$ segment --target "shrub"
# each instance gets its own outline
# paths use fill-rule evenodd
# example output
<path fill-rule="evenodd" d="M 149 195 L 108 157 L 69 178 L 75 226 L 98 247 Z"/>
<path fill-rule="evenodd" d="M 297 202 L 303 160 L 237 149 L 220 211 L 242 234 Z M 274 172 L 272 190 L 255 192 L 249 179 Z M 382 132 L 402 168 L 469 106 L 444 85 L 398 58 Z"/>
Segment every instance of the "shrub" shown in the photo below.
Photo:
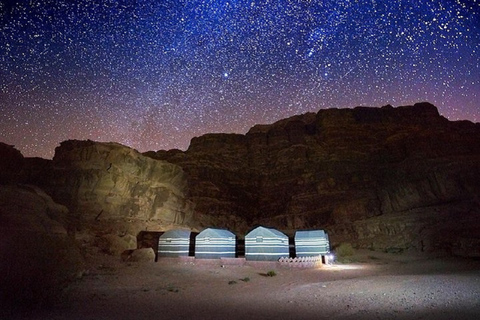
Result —
<path fill-rule="evenodd" d="M 250 280 L 250 278 L 248 277 L 246 277 L 242 279 L 239 279 L 244 282 L 249 282 Z"/>
<path fill-rule="evenodd" d="M 273 270 L 268 271 L 266 274 L 268 277 L 273 277 L 277 275 L 275 271 Z"/>
<path fill-rule="evenodd" d="M 389 247 L 384 250 L 384 252 L 389 253 L 398 254 L 403 252 L 404 250 L 403 248 L 393 247 Z"/>
<path fill-rule="evenodd" d="M 335 250 L 337 258 L 342 258 L 349 257 L 353 255 L 355 251 L 351 244 L 349 243 L 341 243 Z"/>
<path fill-rule="evenodd" d="M 173 292 L 178 293 L 179 291 L 180 290 L 176 287 L 172 286 L 169 286 L 165 289 L 169 292 Z"/>
<path fill-rule="evenodd" d="M 353 256 L 355 252 L 355 250 L 350 243 L 341 243 L 335 250 L 336 257 L 336 261 L 340 262 L 341 263 L 350 263 L 354 261 Z"/>
<path fill-rule="evenodd" d="M 234 280 L 231 280 L 227 283 L 230 285 L 236 284 L 238 283 Z"/>

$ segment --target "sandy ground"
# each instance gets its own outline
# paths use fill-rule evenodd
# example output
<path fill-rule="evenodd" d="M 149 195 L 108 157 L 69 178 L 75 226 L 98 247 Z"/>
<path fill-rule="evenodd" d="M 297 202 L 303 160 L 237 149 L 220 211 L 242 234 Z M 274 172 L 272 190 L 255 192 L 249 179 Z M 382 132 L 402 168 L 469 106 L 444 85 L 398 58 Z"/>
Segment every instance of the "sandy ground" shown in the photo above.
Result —
<path fill-rule="evenodd" d="M 161 259 L 155 263 L 123 263 L 108 257 L 92 266 L 89 273 L 71 287 L 65 299 L 51 310 L 25 313 L 17 318 L 34 319 L 190 319 L 421 319 L 480 319 L 480 261 L 383 253 L 366 251 L 355 254 L 355 263 L 341 264 L 316 268 L 286 268 L 274 263 L 259 263 L 255 266 L 223 264 L 218 261 L 201 262 L 193 260 Z M 265 273 L 273 269 L 277 275 L 269 278 Z"/>

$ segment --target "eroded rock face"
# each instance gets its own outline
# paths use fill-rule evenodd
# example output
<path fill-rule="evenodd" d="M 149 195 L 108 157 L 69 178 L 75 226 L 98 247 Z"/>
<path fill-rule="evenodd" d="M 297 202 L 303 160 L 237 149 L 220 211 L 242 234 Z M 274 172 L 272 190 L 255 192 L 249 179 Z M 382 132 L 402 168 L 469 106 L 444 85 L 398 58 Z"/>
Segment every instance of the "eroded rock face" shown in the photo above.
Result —
<path fill-rule="evenodd" d="M 140 230 L 160 228 L 170 225 L 187 225 L 191 222 L 193 210 L 192 203 L 187 200 L 188 188 L 184 173 L 181 167 L 167 162 L 154 160 L 144 156 L 132 149 L 116 143 L 102 143 L 90 141 L 75 141 L 64 141 L 56 150 L 53 162 L 53 169 L 54 173 L 46 188 L 58 202 L 68 207 L 78 223 L 91 228 L 97 226 L 99 230 L 106 234 L 116 234 L 122 237 L 127 233 L 136 236 Z"/>
<path fill-rule="evenodd" d="M 65 206 L 55 203 L 44 191 L 37 187 L 26 185 L 5 185 L 0 187 L 0 228 L 2 234 L 6 234 L 13 232 L 37 233 L 66 236 L 67 232 L 66 228 L 68 217 L 68 210 Z"/>
<path fill-rule="evenodd" d="M 135 240 L 140 231 L 163 231 L 177 227 L 225 227 L 242 236 L 256 224 L 273 226 L 293 236 L 294 230 L 320 228 L 328 231 L 332 243 L 349 242 L 359 247 L 387 250 L 447 251 L 462 255 L 478 256 L 478 250 L 473 250 L 480 233 L 480 125 L 466 121 L 452 122 L 440 116 L 433 104 L 421 103 L 413 106 L 394 108 L 390 106 L 379 108 L 329 109 L 288 118 L 269 125 L 257 125 L 246 134 L 209 134 L 193 139 L 187 152 L 176 150 L 152 152 L 142 155 L 130 148 L 114 143 L 101 143 L 89 141 L 65 141 L 57 150 L 53 160 L 23 158 L 12 146 L 0 145 L 0 153 L 7 156 L 0 159 L 1 184 L 21 181 L 38 185 L 56 201 L 70 209 L 65 218 L 53 219 L 79 242 L 88 253 L 118 254 L 135 248 Z"/>
<path fill-rule="evenodd" d="M 0 303 L 3 308 L 13 308 L 39 306 L 53 303 L 60 298 L 65 287 L 68 283 L 82 274 L 84 270 L 84 260 L 76 243 L 68 233 L 65 227 L 68 217 L 68 208 L 56 203 L 40 189 L 34 186 L 0 185 L 0 275 L 0 288 Z"/>
<path fill-rule="evenodd" d="M 24 158 L 19 151 L 5 144 L 0 144 L 0 185 L 11 185 L 21 183 L 39 186 L 30 188 L 36 192 L 35 198 L 51 197 L 64 208 L 69 208 L 62 216 L 46 222 L 37 207 L 31 208 L 23 206 L 22 197 L 26 197 L 26 204 L 31 203 L 31 193 L 22 193 L 11 199 L 16 206 L 32 213 L 23 215 L 3 213 L 3 219 L 9 219 L 9 226 L 16 225 L 29 229 L 56 222 L 59 227 L 41 231 L 47 233 L 62 230 L 76 240 L 86 256 L 102 253 L 120 256 L 123 251 L 137 248 L 136 238 L 140 231 L 162 231 L 177 227 L 187 227 L 192 224 L 193 204 L 188 198 L 188 185 L 183 169 L 174 164 L 149 158 L 128 147 L 115 143 L 105 143 L 72 140 L 63 142 L 57 149 L 53 161 L 37 158 Z M 48 207 L 41 209 L 49 214 L 56 211 Z"/>
<path fill-rule="evenodd" d="M 26 235 L 31 232 L 58 235 L 67 235 L 67 231 L 65 227 L 68 217 L 68 209 L 64 206 L 54 202 L 47 194 L 38 187 L 26 185 L 5 185 L 0 187 L 0 226 L 1 234 L 5 235 L 11 232 L 25 232 Z"/>
<path fill-rule="evenodd" d="M 394 108 L 390 106 L 379 108 L 329 109 L 285 119 L 271 125 L 256 125 L 245 135 L 210 134 L 193 139 L 187 152 L 176 150 L 145 153 L 150 157 L 161 159 L 180 165 L 188 175 L 191 200 L 196 204 L 195 215 L 204 226 L 225 227 L 243 234 L 256 223 L 272 226 L 291 234 L 298 229 L 322 228 L 328 231 L 333 244 L 346 241 L 361 247 L 385 250 L 391 248 L 427 251 L 439 250 L 456 251 L 457 247 L 475 235 L 480 225 L 480 125 L 466 121 L 452 122 L 439 115 L 435 105 L 421 103 L 411 106 Z M 466 224 L 471 226 L 461 241 L 458 234 Z"/>
<path fill-rule="evenodd" d="M 156 257 L 155 252 L 153 248 L 149 247 L 150 248 L 143 248 L 132 250 L 128 250 L 122 253 L 122 260 L 128 262 L 154 262 Z"/>
<path fill-rule="evenodd" d="M 23 166 L 24 158 L 22 154 L 16 149 L 12 145 L 8 145 L 4 143 L 0 142 L 0 184 L 9 184 L 18 182 L 20 179 L 20 174 Z"/>

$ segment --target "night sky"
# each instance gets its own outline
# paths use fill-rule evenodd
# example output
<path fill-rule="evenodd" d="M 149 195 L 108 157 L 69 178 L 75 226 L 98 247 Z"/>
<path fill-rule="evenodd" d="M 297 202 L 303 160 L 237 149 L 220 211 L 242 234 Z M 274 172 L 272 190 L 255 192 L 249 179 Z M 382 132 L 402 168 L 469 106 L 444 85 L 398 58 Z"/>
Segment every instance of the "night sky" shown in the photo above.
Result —
<path fill-rule="evenodd" d="M 204 0 L 150 0 L 100 1 L 100 0 L 0 1 L 0 141 L 14 145 L 26 156 L 52 157 L 56 146 L 66 139 L 89 139 L 97 141 L 116 141 L 141 151 L 178 148 L 186 150 L 192 137 L 211 132 L 246 133 L 252 125 L 270 123 L 297 114 L 333 107 L 405 105 L 427 100 L 438 107 L 441 114 L 451 120 L 464 119 L 480 123 L 480 0 L 357 0 L 297 0 Z"/>

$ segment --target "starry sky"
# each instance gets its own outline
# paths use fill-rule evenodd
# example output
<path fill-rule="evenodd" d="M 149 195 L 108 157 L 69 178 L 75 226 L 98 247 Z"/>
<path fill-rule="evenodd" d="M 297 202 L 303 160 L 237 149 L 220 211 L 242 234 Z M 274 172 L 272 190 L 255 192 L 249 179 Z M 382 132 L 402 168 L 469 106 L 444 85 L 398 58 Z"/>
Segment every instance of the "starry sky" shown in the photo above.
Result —
<path fill-rule="evenodd" d="M 270 123 L 297 114 L 333 107 L 405 105 L 427 100 L 437 106 L 441 114 L 451 120 L 464 119 L 480 123 L 480 0 L 169 0 L 28 0 L 0 1 L 0 141 L 13 145 L 25 156 L 53 157 L 55 147 L 62 141 L 72 139 L 119 142 L 141 151 L 178 148 L 185 151 L 192 137 L 211 132 L 246 133 L 252 125 Z"/>

